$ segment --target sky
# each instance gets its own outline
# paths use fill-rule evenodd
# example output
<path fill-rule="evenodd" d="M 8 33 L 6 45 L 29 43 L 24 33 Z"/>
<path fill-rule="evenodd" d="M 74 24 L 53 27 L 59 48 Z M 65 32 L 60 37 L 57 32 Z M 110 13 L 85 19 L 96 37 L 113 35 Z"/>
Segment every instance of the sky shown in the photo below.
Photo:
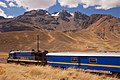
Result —
<path fill-rule="evenodd" d="M 110 14 L 116 17 L 120 18 L 120 0 L 0 0 L 0 16 L 4 16 L 6 18 L 12 18 L 23 14 L 24 12 L 32 10 L 43 9 L 49 11 L 51 13 L 60 11 L 64 9 L 65 10 L 72 11 L 70 12 L 79 11 L 88 15 L 95 14 Z"/>

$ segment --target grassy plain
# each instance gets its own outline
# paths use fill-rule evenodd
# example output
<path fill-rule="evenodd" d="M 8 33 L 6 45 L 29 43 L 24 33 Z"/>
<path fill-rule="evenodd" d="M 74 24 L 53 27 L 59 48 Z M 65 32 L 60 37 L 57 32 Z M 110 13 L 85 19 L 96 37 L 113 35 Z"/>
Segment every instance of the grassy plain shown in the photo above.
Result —
<path fill-rule="evenodd" d="M 72 68 L 64 69 L 64 70 L 60 68 L 55 68 L 48 66 L 41 66 L 29 65 L 29 66 L 27 65 L 25 66 L 13 64 L 6 64 L 0 63 L 0 80 L 120 80 L 116 78 L 107 77 L 104 75 L 100 76 L 93 74 L 95 75 L 81 71 L 79 71 L 76 69 L 70 69 Z"/>

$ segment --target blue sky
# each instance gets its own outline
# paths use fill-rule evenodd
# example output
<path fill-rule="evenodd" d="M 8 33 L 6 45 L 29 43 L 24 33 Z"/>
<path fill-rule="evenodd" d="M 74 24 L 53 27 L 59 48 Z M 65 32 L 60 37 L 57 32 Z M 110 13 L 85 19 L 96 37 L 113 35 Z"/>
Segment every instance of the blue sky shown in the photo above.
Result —
<path fill-rule="evenodd" d="M 49 11 L 50 13 L 57 12 L 64 9 L 66 10 L 73 11 L 71 12 L 75 11 L 79 11 L 88 15 L 95 14 L 110 14 L 116 17 L 119 17 L 120 19 L 120 0 L 109 0 L 109 2 L 108 4 L 108 0 L 104 1 L 106 0 L 91 0 L 93 1 L 87 0 L 56 0 L 58 1 L 54 0 L 43 0 L 45 1 L 41 0 L 0 0 L 0 16 L 9 17 L 7 18 L 12 17 L 14 17 L 22 14 L 27 11 L 35 9 L 45 9 Z"/>

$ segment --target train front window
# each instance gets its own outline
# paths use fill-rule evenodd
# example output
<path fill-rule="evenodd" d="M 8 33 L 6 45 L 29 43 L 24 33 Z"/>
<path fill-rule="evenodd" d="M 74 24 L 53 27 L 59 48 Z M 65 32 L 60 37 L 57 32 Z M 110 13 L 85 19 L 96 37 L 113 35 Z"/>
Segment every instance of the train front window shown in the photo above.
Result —
<path fill-rule="evenodd" d="M 17 58 L 16 53 L 13 54 L 13 55 L 14 60 L 15 59 Z"/>
<path fill-rule="evenodd" d="M 89 62 L 92 63 L 96 63 L 97 61 L 97 59 L 95 58 L 89 58 Z"/>

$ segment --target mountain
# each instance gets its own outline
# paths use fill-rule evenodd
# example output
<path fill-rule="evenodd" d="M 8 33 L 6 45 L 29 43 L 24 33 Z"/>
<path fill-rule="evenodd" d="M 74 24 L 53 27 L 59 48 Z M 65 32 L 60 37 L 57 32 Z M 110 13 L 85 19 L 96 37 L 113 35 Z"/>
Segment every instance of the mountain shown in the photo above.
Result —
<path fill-rule="evenodd" d="M 12 49 L 29 50 L 33 49 L 32 48 L 36 49 L 36 35 L 40 35 L 40 46 L 41 50 L 48 49 L 46 50 L 53 51 L 107 51 L 116 51 L 120 50 L 120 18 L 117 18 L 111 15 L 103 14 L 94 14 L 89 16 L 80 12 L 76 11 L 77 12 L 70 12 L 66 10 L 63 10 L 59 12 L 49 13 L 48 11 L 39 9 L 41 10 L 34 10 L 26 12 L 24 14 L 17 17 L 8 19 L 9 18 L 0 17 L 0 51 L 8 51 Z"/>
<path fill-rule="evenodd" d="M 20 31 L 33 31 L 37 30 L 44 31 L 56 31 L 61 32 L 66 31 L 64 32 L 69 31 L 77 31 L 88 28 L 88 27 L 92 25 L 98 21 L 102 20 L 104 21 L 108 20 L 112 21 L 112 20 L 117 22 L 111 25 L 109 25 L 110 22 L 107 23 L 109 24 L 105 24 L 109 27 L 113 25 L 114 28 L 114 25 L 119 27 L 120 19 L 118 18 L 116 18 L 110 15 L 100 14 L 94 14 L 90 16 L 87 15 L 77 11 L 75 12 L 70 12 L 66 10 L 61 10 L 63 11 L 52 13 L 51 15 L 48 11 L 44 10 L 41 10 L 41 9 L 39 10 L 34 10 L 26 12 L 22 15 L 19 16 L 12 19 L 6 19 L 2 17 L 0 17 L 0 31 L 3 32 Z M 105 18 L 107 19 L 104 19 Z M 119 31 L 118 32 L 119 34 Z"/>

